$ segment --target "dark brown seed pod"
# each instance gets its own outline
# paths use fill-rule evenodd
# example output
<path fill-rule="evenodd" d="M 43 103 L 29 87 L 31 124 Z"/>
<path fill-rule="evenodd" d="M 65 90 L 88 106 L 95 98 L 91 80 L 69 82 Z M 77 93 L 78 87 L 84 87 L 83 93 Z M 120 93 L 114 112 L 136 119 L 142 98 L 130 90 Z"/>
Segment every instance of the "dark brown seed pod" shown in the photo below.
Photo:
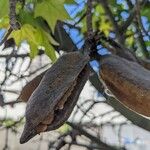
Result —
<path fill-rule="evenodd" d="M 90 72 L 89 68 L 87 64 L 90 58 L 87 54 L 83 54 L 79 52 L 71 52 L 59 58 L 55 64 L 46 72 L 39 85 L 35 90 L 29 99 L 27 103 L 26 112 L 26 123 L 24 129 L 24 130 L 20 139 L 20 143 L 25 143 L 37 134 L 40 132 L 38 131 L 44 132 L 56 129 L 62 125 L 69 117 L 74 107 L 75 106 L 79 96 L 89 76 Z M 47 130 L 43 124 L 47 123 L 47 120 L 50 120 L 47 125 Z M 41 126 L 42 123 L 42 127 Z"/>
<path fill-rule="evenodd" d="M 100 75 L 107 87 L 114 95 L 119 101 L 129 108 L 137 112 L 146 116 L 150 117 L 150 71 L 146 69 L 140 65 L 134 62 L 132 62 L 120 57 L 112 55 L 103 58 L 101 68 Z"/>
<path fill-rule="evenodd" d="M 27 102 L 29 99 L 34 90 L 38 87 L 39 84 L 47 70 L 45 71 L 34 78 L 24 86 L 18 98 L 18 100 L 22 101 L 23 102 Z"/>
<path fill-rule="evenodd" d="M 40 123 L 36 128 L 36 130 L 37 134 L 38 134 L 45 131 L 47 129 L 47 125 L 45 124 Z"/>

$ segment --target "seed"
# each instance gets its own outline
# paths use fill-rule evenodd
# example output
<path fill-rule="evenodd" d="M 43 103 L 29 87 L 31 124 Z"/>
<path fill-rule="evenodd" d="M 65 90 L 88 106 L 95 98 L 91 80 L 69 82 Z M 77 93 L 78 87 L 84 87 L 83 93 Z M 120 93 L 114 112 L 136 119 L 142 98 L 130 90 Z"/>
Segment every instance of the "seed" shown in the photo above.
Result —
<path fill-rule="evenodd" d="M 49 115 L 48 115 L 42 123 L 42 124 L 47 125 L 51 124 L 54 119 L 54 113 L 53 113 Z"/>
<path fill-rule="evenodd" d="M 40 133 L 46 131 L 47 127 L 47 125 L 40 123 L 36 128 L 37 133 Z"/>

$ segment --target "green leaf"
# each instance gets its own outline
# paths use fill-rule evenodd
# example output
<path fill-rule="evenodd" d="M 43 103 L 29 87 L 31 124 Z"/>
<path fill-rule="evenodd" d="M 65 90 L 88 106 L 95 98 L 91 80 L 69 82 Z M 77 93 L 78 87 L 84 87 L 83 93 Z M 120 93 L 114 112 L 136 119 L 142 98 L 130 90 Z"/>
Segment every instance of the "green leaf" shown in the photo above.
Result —
<path fill-rule="evenodd" d="M 128 30 L 126 33 L 127 39 L 126 37 L 126 41 L 127 45 L 132 46 L 134 43 L 134 36 L 132 35 L 134 35 L 132 30 Z"/>
<path fill-rule="evenodd" d="M 71 127 L 67 124 L 66 123 L 64 124 L 59 128 L 58 127 L 57 131 L 64 134 L 65 133 L 71 130 Z"/>
<path fill-rule="evenodd" d="M 20 10 L 19 16 L 19 20 L 21 23 L 22 24 L 29 24 L 33 26 L 38 28 L 42 28 L 43 30 L 48 31 L 45 29 L 47 29 L 44 23 L 44 20 L 40 18 L 34 18 L 33 13 L 31 12 L 26 11 L 22 10 L 21 12 Z M 49 35 L 47 32 L 47 36 L 52 44 L 57 45 L 59 44 L 50 36 L 50 32 Z"/>
<path fill-rule="evenodd" d="M 146 16 L 150 22 L 150 13 L 149 8 L 146 8 L 145 6 L 145 8 L 141 10 L 141 14 L 142 16 Z"/>
<path fill-rule="evenodd" d="M 150 41 L 145 41 L 146 45 L 146 46 L 150 46 Z"/>
<path fill-rule="evenodd" d="M 84 33 L 87 31 L 86 24 L 86 17 L 84 17 L 81 21 L 81 32 Z M 75 18 L 80 18 L 86 13 L 87 7 L 85 6 L 83 10 L 79 11 L 76 15 Z"/>
<path fill-rule="evenodd" d="M 0 0 L 0 18 L 7 16 L 8 16 L 9 5 L 8 0 Z"/>
<path fill-rule="evenodd" d="M 8 127 L 14 124 L 14 121 L 11 119 L 6 119 L 3 123 L 4 126 Z"/>
<path fill-rule="evenodd" d="M 93 26 L 94 30 L 99 30 L 103 32 L 107 37 L 112 29 L 112 25 L 107 16 L 106 17 L 106 13 L 102 5 L 98 4 L 98 6 L 97 4 L 94 10 L 92 21 Z"/>
<path fill-rule="evenodd" d="M 13 31 L 10 37 L 13 37 L 17 45 L 18 46 L 19 46 L 21 42 L 25 40 L 29 43 L 31 51 L 30 53 L 30 57 L 33 58 L 38 54 L 38 48 L 39 46 L 43 46 L 45 49 L 45 53 L 50 57 L 52 61 L 55 61 L 56 59 L 56 57 L 54 49 L 51 45 L 50 43 L 50 39 L 53 42 L 50 36 L 48 36 L 48 35 L 43 29 L 39 28 L 35 28 L 32 26 L 28 24 L 24 24 L 26 25 L 23 25 L 21 29 L 16 31 Z"/>
<path fill-rule="evenodd" d="M 38 31 L 40 35 L 38 35 L 36 40 L 39 41 L 38 43 L 43 46 L 45 47 L 45 51 L 48 56 L 54 61 L 55 61 L 56 57 L 54 52 L 53 54 L 54 49 L 51 45 L 51 44 L 55 45 L 59 45 L 58 44 L 51 36 L 51 35 L 44 31 L 45 27 L 43 23 L 43 20 L 39 18 L 34 18 L 33 13 L 31 12 L 26 11 L 28 10 L 22 10 L 21 12 L 20 10 L 19 16 L 19 20 L 21 23 L 22 24 L 29 24 L 36 28 Z M 37 53 L 37 51 L 31 51 L 31 57 L 34 57 Z M 32 48 L 35 49 L 35 45 L 31 42 L 29 43 Z"/>
<path fill-rule="evenodd" d="M 8 28 L 9 26 L 9 17 L 7 16 L 0 19 L 0 28 Z"/>
<path fill-rule="evenodd" d="M 62 0 L 43 0 L 43 2 L 39 3 L 35 6 L 35 17 L 39 17 L 39 16 L 44 18 L 47 22 L 48 24 L 51 28 L 54 33 L 54 28 L 56 24 L 57 20 L 64 20 L 68 18 L 69 18 L 69 16 L 64 7 L 64 2 L 66 1 Z"/>
<path fill-rule="evenodd" d="M 33 13 L 26 10 L 20 10 L 18 20 L 19 18 L 19 20 L 22 25 L 25 24 L 29 24 L 35 26 L 37 25 L 37 22 L 33 15 Z"/>
<path fill-rule="evenodd" d="M 50 57 L 53 62 L 56 61 L 56 57 L 54 48 L 52 46 L 49 42 L 50 42 L 55 45 L 58 45 L 58 43 L 52 39 L 52 37 L 43 30 L 41 29 L 39 29 L 41 33 L 42 41 L 40 42 L 44 45 L 41 45 L 45 47 L 45 53 Z"/>
<path fill-rule="evenodd" d="M 107 37 L 112 29 L 112 25 L 110 21 L 107 21 L 109 20 L 105 17 L 101 18 L 100 26 L 99 29 L 104 32 L 104 33 Z"/>
<path fill-rule="evenodd" d="M 115 5 L 116 5 L 116 1 L 118 0 L 109 0 L 109 4 L 110 6 Z"/>
<path fill-rule="evenodd" d="M 75 4 L 77 3 L 73 0 L 65 0 L 65 4 Z"/>
<path fill-rule="evenodd" d="M 26 25 L 23 25 L 21 29 L 16 31 L 13 31 L 11 35 L 14 39 L 18 47 L 21 43 L 21 42 L 25 40 L 30 44 L 31 52 L 30 54 L 31 58 L 35 57 L 38 53 L 39 39 L 38 41 L 39 36 L 40 36 L 38 31 L 30 25 L 28 24 L 24 24 Z"/>
<path fill-rule="evenodd" d="M 100 4 L 96 6 L 95 11 L 96 14 L 99 15 L 105 14 L 105 11 L 103 7 L 102 8 L 102 4 L 101 6 Z"/>

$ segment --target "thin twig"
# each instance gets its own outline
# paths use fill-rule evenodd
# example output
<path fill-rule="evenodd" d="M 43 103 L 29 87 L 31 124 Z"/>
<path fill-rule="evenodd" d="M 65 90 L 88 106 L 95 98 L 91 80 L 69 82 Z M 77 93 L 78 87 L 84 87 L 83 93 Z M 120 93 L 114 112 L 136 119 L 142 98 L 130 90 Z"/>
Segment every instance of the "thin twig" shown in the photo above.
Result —
<path fill-rule="evenodd" d="M 139 24 L 137 16 L 136 17 L 133 23 L 134 23 L 134 27 L 135 27 L 137 31 L 136 32 L 138 33 L 138 37 L 137 38 L 141 47 L 143 53 L 146 58 L 149 58 L 150 56 L 148 51 L 144 40 L 143 37 L 141 30 L 139 27 Z M 132 4 L 131 0 L 126 0 L 128 5 L 130 9 L 133 9 L 134 5 Z M 136 3 L 136 7 L 135 5 L 136 9 L 136 13 L 137 15 L 139 10 L 140 12 L 137 1 Z M 145 4 L 147 1 L 148 0 L 145 0 L 143 1 L 142 2 L 140 5 L 144 6 L 142 5 Z M 141 7 L 140 8 L 141 10 Z"/>
<path fill-rule="evenodd" d="M 117 23 L 111 10 L 108 4 L 109 4 L 107 0 L 97 0 L 101 5 L 102 3 L 102 5 L 105 10 L 105 11 L 109 18 L 114 28 L 117 38 L 117 39 L 119 42 L 120 43 L 124 44 L 124 39 L 125 41 L 124 36 L 125 35 L 120 34 L 119 27 L 118 23 Z"/>
<path fill-rule="evenodd" d="M 87 25 L 87 36 L 89 40 L 93 34 L 92 21 L 92 0 L 88 0 L 87 3 L 87 11 L 86 15 L 87 15 L 86 21 Z"/>
<path fill-rule="evenodd" d="M 8 142 L 9 130 L 10 129 L 6 128 L 6 134 L 5 141 L 5 145 L 3 149 L 4 150 L 8 150 L 9 149 Z"/>
<path fill-rule="evenodd" d="M 14 30 L 18 30 L 19 28 L 19 23 L 17 22 L 16 15 L 16 8 L 17 0 L 9 0 L 9 11 L 10 9 L 9 15 L 10 21 L 10 25 L 13 31 Z"/>
<path fill-rule="evenodd" d="M 72 128 L 77 130 L 78 131 L 82 134 L 89 138 L 91 140 L 96 143 L 101 147 L 99 148 L 102 148 L 106 150 L 111 150 L 109 149 L 113 150 L 117 150 L 118 149 L 113 147 L 109 145 L 108 145 L 100 140 L 100 139 L 87 132 L 87 131 L 80 126 L 79 126 L 76 124 L 69 122 L 67 122 L 68 125 L 72 127 Z"/>
<path fill-rule="evenodd" d="M 136 8 L 134 7 L 131 11 L 129 16 L 125 22 L 123 22 L 123 23 L 120 27 L 120 32 L 122 33 L 126 31 L 127 29 L 131 24 L 136 14 Z"/>

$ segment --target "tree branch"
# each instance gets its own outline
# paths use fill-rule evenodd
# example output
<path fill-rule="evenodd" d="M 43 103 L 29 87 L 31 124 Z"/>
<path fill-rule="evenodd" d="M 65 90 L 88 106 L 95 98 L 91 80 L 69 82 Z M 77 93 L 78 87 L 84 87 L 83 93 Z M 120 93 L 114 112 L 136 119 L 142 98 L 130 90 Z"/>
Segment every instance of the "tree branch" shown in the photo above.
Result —
<path fill-rule="evenodd" d="M 92 0 L 88 0 L 87 3 L 87 14 L 86 12 L 87 17 L 86 21 L 87 25 L 87 31 L 88 37 L 90 40 L 90 36 L 91 37 L 93 33 L 92 22 Z"/>
<path fill-rule="evenodd" d="M 82 125 L 78 125 L 70 122 L 67 122 L 68 125 L 72 127 L 72 128 L 77 130 L 78 131 L 82 134 L 89 138 L 91 140 L 93 140 L 91 141 L 97 143 L 100 147 L 101 148 L 105 150 L 111 150 L 109 149 L 114 150 L 119 150 L 119 149 L 115 148 L 114 147 L 107 144 L 103 142 L 98 138 L 94 136 L 89 133 L 84 129 L 80 126 Z M 123 149 L 121 147 L 120 150 Z"/>
<path fill-rule="evenodd" d="M 102 3 L 103 8 L 104 8 L 106 13 L 110 19 L 110 21 L 111 21 L 115 31 L 117 38 L 117 39 L 120 43 L 124 44 L 124 36 L 119 34 L 121 33 L 120 32 L 119 27 L 117 23 L 114 18 L 114 16 L 108 4 L 108 1 L 106 0 L 97 0 L 101 5 Z"/>
<path fill-rule="evenodd" d="M 9 12 L 10 10 L 9 15 L 10 21 L 10 25 L 13 31 L 14 30 L 18 30 L 19 28 L 19 23 L 17 22 L 16 15 L 16 8 L 17 0 L 9 0 L 9 6 L 10 4 L 9 8 Z"/>

